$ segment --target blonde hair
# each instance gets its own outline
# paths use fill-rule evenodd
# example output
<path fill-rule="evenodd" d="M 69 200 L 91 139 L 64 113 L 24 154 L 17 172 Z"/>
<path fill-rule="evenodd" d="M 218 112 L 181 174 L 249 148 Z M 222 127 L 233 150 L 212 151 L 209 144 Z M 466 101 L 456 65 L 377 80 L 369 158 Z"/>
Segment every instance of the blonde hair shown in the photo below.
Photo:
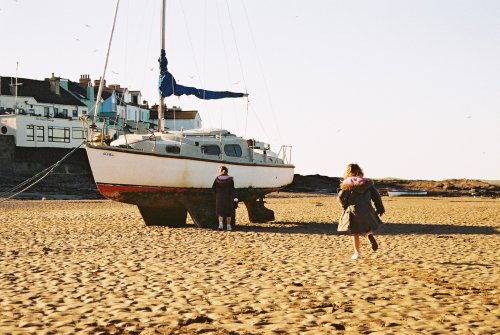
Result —
<path fill-rule="evenodd" d="M 352 164 L 348 164 L 345 172 L 344 173 L 344 179 L 350 177 L 363 177 L 364 175 L 363 171 L 358 164 L 354 163 L 350 163 Z"/>

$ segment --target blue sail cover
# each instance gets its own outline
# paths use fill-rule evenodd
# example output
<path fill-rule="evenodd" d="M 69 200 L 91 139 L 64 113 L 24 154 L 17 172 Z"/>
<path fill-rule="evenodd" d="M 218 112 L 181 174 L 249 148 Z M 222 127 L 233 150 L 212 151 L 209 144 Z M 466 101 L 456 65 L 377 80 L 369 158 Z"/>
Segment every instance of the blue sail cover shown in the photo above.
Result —
<path fill-rule="evenodd" d="M 165 50 L 161 48 L 161 55 L 159 60 L 160 66 L 160 71 L 159 90 L 163 97 L 167 97 L 173 95 L 177 96 L 186 95 L 194 95 L 199 98 L 206 100 L 228 98 L 235 98 L 247 96 L 247 94 L 224 91 L 210 91 L 181 85 L 177 84 L 175 79 L 172 74 L 168 71 L 167 67 L 168 63 Z"/>

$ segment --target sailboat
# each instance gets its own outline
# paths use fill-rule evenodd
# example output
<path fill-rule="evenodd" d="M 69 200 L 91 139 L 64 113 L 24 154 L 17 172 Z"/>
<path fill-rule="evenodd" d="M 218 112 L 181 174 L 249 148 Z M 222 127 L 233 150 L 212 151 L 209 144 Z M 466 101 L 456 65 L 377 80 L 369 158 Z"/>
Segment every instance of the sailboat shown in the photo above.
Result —
<path fill-rule="evenodd" d="M 294 166 L 291 162 L 291 146 L 282 146 L 278 153 L 272 151 L 269 144 L 252 139 L 246 139 L 238 136 L 225 129 L 198 129 L 174 131 L 165 131 L 162 126 L 164 105 L 164 98 L 173 95 L 193 95 L 201 99 L 245 98 L 246 93 L 212 91 L 179 85 L 168 70 L 164 39 L 165 23 L 165 0 L 162 0 L 160 70 L 160 97 L 158 123 L 158 131 L 147 134 L 132 134 L 122 135 L 117 139 L 108 144 L 102 140 L 106 136 L 90 125 L 85 146 L 94 179 L 99 191 L 105 198 L 137 206 L 147 226 L 154 225 L 176 227 L 185 226 L 188 212 L 197 227 L 210 228 L 216 225 L 215 202 L 211 187 L 219 167 L 225 165 L 234 179 L 238 200 L 245 204 L 251 222 L 265 222 L 274 220 L 274 212 L 264 206 L 263 196 L 281 189 L 293 181 Z M 96 115 L 99 110 L 96 103 Z"/>

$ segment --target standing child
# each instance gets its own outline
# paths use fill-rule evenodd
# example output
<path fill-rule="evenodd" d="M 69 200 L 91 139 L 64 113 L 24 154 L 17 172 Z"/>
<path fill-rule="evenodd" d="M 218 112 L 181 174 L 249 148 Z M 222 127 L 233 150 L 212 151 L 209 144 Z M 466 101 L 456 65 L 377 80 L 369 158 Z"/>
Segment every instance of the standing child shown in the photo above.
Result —
<path fill-rule="evenodd" d="M 215 194 L 216 206 L 216 214 L 218 217 L 219 225 L 218 229 L 223 231 L 224 227 L 224 217 L 226 220 L 226 228 L 228 231 L 232 231 L 231 222 L 231 217 L 233 216 L 234 208 L 234 203 L 237 202 L 236 194 L 235 190 L 233 177 L 228 175 L 228 170 L 226 166 L 220 166 L 219 171 L 219 175 L 215 179 L 213 183 L 212 189 Z"/>
<path fill-rule="evenodd" d="M 359 234 L 366 236 L 374 252 L 378 249 L 378 244 L 373 235 L 373 231 L 377 230 L 379 225 L 383 223 L 379 217 L 383 215 L 385 211 L 379 192 L 375 189 L 373 181 L 364 177 L 364 173 L 358 164 L 349 164 L 344 174 L 344 179 L 340 186 L 340 190 L 338 194 L 338 200 L 344 210 L 339 221 L 338 232 L 350 231 L 352 235 L 354 253 L 351 258 L 355 260 L 361 256 Z M 375 210 L 372 205 L 372 200 L 375 206 Z"/>

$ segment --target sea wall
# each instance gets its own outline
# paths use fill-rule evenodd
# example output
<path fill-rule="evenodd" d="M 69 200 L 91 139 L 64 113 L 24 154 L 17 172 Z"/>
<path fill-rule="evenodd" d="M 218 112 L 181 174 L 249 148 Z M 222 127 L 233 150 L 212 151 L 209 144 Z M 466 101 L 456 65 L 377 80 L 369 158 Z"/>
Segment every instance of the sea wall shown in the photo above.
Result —
<path fill-rule="evenodd" d="M 21 190 L 29 185 L 33 185 L 20 194 L 15 198 L 34 199 L 97 199 L 102 198 L 95 185 L 86 154 L 85 149 L 78 149 L 65 159 L 61 161 L 72 150 L 60 148 L 37 148 L 15 147 L 13 136 L 0 136 L 0 193 L 5 192 L 27 181 L 27 184 L 17 190 Z M 61 160 L 59 165 L 43 179 L 35 184 L 36 179 L 31 179 Z M 12 193 L 2 196 L 8 196 Z"/>
<path fill-rule="evenodd" d="M 10 135 L 0 136 L 0 172 L 4 173 L 8 173 L 12 171 L 12 166 L 13 160 L 15 153 L 15 141 L 14 136 Z"/>

